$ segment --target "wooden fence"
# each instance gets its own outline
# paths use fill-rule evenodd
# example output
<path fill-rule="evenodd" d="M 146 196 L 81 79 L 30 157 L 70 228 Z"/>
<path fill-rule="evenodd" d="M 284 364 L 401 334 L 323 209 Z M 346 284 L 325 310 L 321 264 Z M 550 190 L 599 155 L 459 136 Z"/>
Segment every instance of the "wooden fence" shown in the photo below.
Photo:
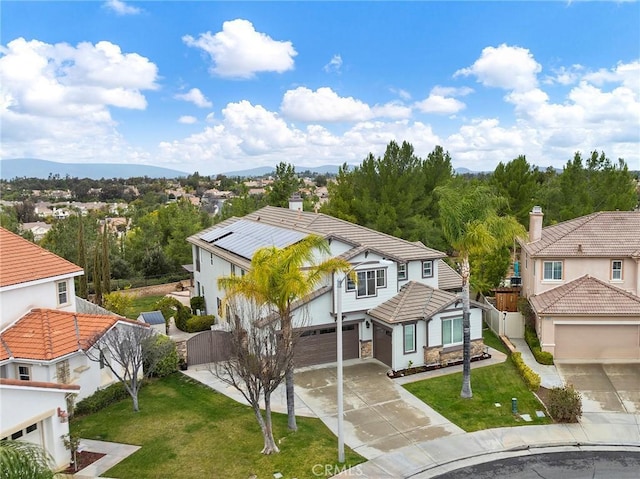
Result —
<path fill-rule="evenodd" d="M 203 332 L 187 340 L 186 348 L 187 350 L 187 362 L 188 366 L 215 362 L 227 360 L 231 357 L 231 333 L 224 331 L 212 331 Z"/>

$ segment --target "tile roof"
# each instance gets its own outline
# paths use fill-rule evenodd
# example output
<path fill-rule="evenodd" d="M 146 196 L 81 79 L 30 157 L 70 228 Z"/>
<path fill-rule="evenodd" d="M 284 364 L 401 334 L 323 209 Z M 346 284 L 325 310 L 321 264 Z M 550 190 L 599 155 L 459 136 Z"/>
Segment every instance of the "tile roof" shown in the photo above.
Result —
<path fill-rule="evenodd" d="M 115 315 L 97 315 L 76 313 L 51 309 L 33 309 L 15 323 L 0 334 L 0 361 L 10 359 L 52 360 L 79 350 L 79 341 L 85 350 L 97 334 L 103 334 L 119 321 L 125 321 L 140 326 L 144 326 L 141 322 L 134 321 Z"/>
<path fill-rule="evenodd" d="M 537 313 L 543 315 L 556 315 L 601 316 L 605 315 L 614 316 L 640 316 L 640 297 L 634 295 L 591 276 L 585 275 L 575 280 L 530 298 L 530 302 Z"/>
<path fill-rule="evenodd" d="M 437 289 L 431 287 L 422 283 L 411 281 L 401 288 L 400 292 L 391 299 L 373 308 L 366 313 L 371 316 L 389 323 L 399 323 L 424 319 L 428 319 L 437 313 L 443 310 L 458 300 L 458 295 Z"/>
<path fill-rule="evenodd" d="M 1 227 L 0 228 L 0 288 L 62 275 L 72 274 L 76 276 L 83 273 L 82 268 Z"/>
<path fill-rule="evenodd" d="M 452 268 L 447 262 L 441 259 L 438 263 L 438 287 L 445 290 L 458 289 L 462 289 L 462 278 L 459 273 Z"/>
<path fill-rule="evenodd" d="M 540 241 L 522 244 L 531 256 L 546 257 L 603 257 L 640 257 L 640 211 L 608 211 L 598 212 L 543 228 Z"/>
<path fill-rule="evenodd" d="M 80 385 L 74 384 L 65 384 L 48 382 L 34 381 L 28 381 L 16 379 L 4 378 L 0 378 L 0 386 L 8 386 L 31 387 L 47 389 L 70 390 L 80 390 Z"/>
<path fill-rule="evenodd" d="M 206 248 L 208 243 L 201 241 L 202 235 L 233 222 L 243 220 L 249 220 L 296 231 L 308 234 L 317 234 L 327 238 L 336 238 L 354 246 L 378 252 L 393 260 L 402 262 L 420 259 L 437 259 L 446 257 L 445 253 L 361 226 L 323 214 L 292 210 L 285 208 L 266 206 L 241 218 L 232 218 L 204 231 L 190 237 L 188 241 Z M 264 246 L 268 246 L 267 241 Z"/>

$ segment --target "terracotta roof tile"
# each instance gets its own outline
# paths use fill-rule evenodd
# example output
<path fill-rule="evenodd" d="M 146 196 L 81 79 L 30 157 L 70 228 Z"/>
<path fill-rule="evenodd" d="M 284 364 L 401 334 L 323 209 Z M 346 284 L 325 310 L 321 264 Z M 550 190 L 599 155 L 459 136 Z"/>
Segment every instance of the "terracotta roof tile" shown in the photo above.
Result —
<path fill-rule="evenodd" d="M 591 276 L 585 275 L 573 281 L 530 298 L 530 302 L 537 313 L 544 315 L 568 315 L 591 316 L 595 315 L 626 316 L 640 316 L 640 297 L 634 295 Z"/>
<path fill-rule="evenodd" d="M 27 381 L 16 379 L 0 378 L 0 385 L 11 386 L 32 387 L 49 389 L 72 390 L 79 390 L 81 385 L 73 384 L 66 384 L 46 382 L 36 381 Z"/>
<path fill-rule="evenodd" d="M 543 257 L 603 257 L 640 257 L 640 211 L 608 211 L 595 213 L 543 228 L 540 240 L 522 245 L 532 256 Z"/>
<path fill-rule="evenodd" d="M 78 266 L 5 229 L 0 227 L 0 287 L 4 287 L 67 274 L 81 274 L 83 270 Z"/>
<path fill-rule="evenodd" d="M 96 335 L 103 334 L 119 321 L 126 321 L 139 326 L 147 326 L 142 323 L 114 315 L 99 315 L 85 314 L 49 309 L 34 309 L 0 334 L 0 360 L 5 360 L 11 357 L 17 359 L 52 360 L 79 350 L 79 340 L 84 349 Z M 76 317 L 78 329 L 76 331 Z"/>

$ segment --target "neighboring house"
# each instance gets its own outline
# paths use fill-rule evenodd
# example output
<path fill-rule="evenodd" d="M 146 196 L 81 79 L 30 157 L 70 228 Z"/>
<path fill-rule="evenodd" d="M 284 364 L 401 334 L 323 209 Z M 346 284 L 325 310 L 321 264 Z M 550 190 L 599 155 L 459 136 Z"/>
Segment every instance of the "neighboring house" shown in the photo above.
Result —
<path fill-rule="evenodd" d="M 161 311 L 153 311 L 151 312 L 142 312 L 137 319 L 141 322 L 148 324 L 151 328 L 158 332 L 162 334 L 167 334 L 166 326 L 166 322 L 164 317 Z"/>
<path fill-rule="evenodd" d="M 38 443 L 51 453 L 57 466 L 62 467 L 69 462 L 69 453 L 65 448 L 60 436 L 69 432 L 66 420 L 70 404 L 75 400 L 83 398 L 116 380 L 106 365 L 110 358 L 107 353 L 95 352 L 105 360 L 98 362 L 89 360 L 84 351 L 99 347 L 98 338 L 114 327 L 142 327 L 139 323 L 111 314 L 88 314 L 79 312 L 77 299 L 75 295 L 74 278 L 84 273 L 80 267 L 0 227 L 0 382 L 2 399 L 0 403 L 0 438 L 9 437 Z"/>
<path fill-rule="evenodd" d="M 39 242 L 53 226 L 44 222 L 39 221 L 37 222 L 29 222 L 21 224 L 20 228 L 22 232 L 30 231 L 33 235 L 34 241 Z"/>
<path fill-rule="evenodd" d="M 296 353 L 296 366 L 302 366 L 336 361 L 336 321 L 337 293 L 342 296 L 344 359 L 375 357 L 395 370 L 428 364 L 444 364 L 462 358 L 462 302 L 455 292 L 461 289 L 461 277 L 444 262 L 445 253 L 322 214 L 300 211 L 298 202 L 294 200 L 288 209 L 267 206 L 241 218 L 232 218 L 188 238 L 192 246 L 194 265 L 194 294 L 205 298 L 207 314 L 215 314 L 224 323 L 220 307 L 225 294 L 217 285 L 218 278 L 234 274 L 241 275 L 250 269 L 253 253 L 261 247 L 274 246 L 281 248 L 294 244 L 310 234 L 322 236 L 328 241 L 331 256 L 344 258 L 353 265 L 357 283 L 347 279 L 340 273 L 327 278 L 315 292 L 295 305 L 294 322 L 301 334 Z M 474 355 L 483 354 L 481 306 L 473 302 L 471 313 L 471 338 L 474 344 Z"/>
<path fill-rule="evenodd" d="M 543 350 L 553 353 L 557 360 L 640 360 L 640 211 L 620 212 L 599 212 L 542 228 L 543 213 L 538 206 L 530 213 L 529 241 L 521 241 L 522 294 L 528 298 L 536 314 L 536 328 Z"/>

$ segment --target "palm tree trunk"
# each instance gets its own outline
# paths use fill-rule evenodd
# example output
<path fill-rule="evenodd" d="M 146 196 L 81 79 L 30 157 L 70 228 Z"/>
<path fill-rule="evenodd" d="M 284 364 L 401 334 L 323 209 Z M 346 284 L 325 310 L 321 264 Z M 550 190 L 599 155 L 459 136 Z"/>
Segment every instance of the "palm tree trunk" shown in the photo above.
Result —
<path fill-rule="evenodd" d="M 463 317 L 463 380 L 461 394 L 461 398 L 470 398 L 473 396 L 471 386 L 471 377 L 470 366 L 471 354 L 470 347 L 471 343 L 470 336 L 470 287 L 469 282 L 470 268 L 468 256 L 465 255 L 462 259 L 461 269 L 462 283 Z"/>

